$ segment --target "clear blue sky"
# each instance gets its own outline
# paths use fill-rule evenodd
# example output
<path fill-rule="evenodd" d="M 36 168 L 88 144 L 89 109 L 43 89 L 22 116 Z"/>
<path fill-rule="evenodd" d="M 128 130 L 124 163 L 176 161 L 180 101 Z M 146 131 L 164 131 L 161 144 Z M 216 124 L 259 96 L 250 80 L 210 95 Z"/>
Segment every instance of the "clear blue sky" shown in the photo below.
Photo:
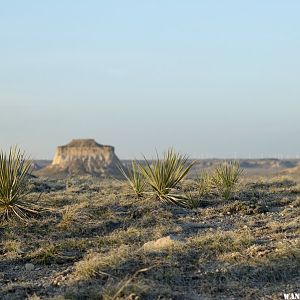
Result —
<path fill-rule="evenodd" d="M 122 158 L 140 157 L 141 152 L 147 155 L 172 147 L 193 157 L 211 156 L 224 157 L 272 156 L 276 154 L 296 156 L 300 151 L 300 1 L 253 0 L 245 1 L 188 0 L 184 1 L 169 0 L 69 1 L 13 1 L 2 1 L 0 11 L 0 141 L 2 149 L 17 143 L 35 158 L 52 158 L 56 146 L 67 143 L 73 138 L 94 138 L 100 143 L 115 145 L 117 154 Z"/>

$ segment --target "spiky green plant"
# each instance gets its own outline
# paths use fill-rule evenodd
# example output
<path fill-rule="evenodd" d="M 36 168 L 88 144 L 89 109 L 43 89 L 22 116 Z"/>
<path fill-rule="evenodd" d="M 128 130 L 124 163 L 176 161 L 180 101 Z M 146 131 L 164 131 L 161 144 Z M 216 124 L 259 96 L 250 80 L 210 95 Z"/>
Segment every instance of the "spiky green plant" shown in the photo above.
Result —
<path fill-rule="evenodd" d="M 191 192 L 188 192 L 183 195 L 185 196 L 180 199 L 178 199 L 179 205 L 182 207 L 190 209 L 194 209 L 198 208 L 202 205 L 203 201 L 204 200 L 200 198 L 196 195 Z"/>
<path fill-rule="evenodd" d="M 233 192 L 235 191 L 236 187 L 239 182 L 242 175 L 244 171 L 241 168 L 239 162 L 234 162 L 230 161 L 232 162 L 225 162 L 217 166 L 214 171 L 211 178 L 212 187 L 216 189 L 220 196 L 227 200 L 231 197 Z"/>
<path fill-rule="evenodd" d="M 145 165 L 140 165 L 140 169 L 145 179 L 147 184 L 149 184 L 152 189 L 154 194 L 162 201 L 166 203 L 171 203 L 183 206 L 181 204 L 184 197 L 173 191 L 178 183 L 187 175 L 193 164 L 188 162 L 188 158 L 187 157 L 177 153 L 174 150 L 170 149 L 164 155 L 163 159 L 159 159 L 158 154 L 156 159 L 151 162 L 145 158 Z"/>
<path fill-rule="evenodd" d="M 137 197 L 141 197 L 145 191 L 145 182 L 143 177 L 140 172 L 139 163 L 136 161 L 132 161 L 131 164 L 131 169 L 130 167 L 125 170 L 120 165 L 119 168 L 124 177 L 126 178 L 129 185 L 132 190 Z"/>
<path fill-rule="evenodd" d="M 8 220 L 12 218 L 12 217 L 16 217 L 22 220 L 26 220 L 29 214 L 38 213 L 33 208 L 32 204 L 27 203 L 24 198 L 27 194 L 27 186 L 32 163 L 26 159 L 25 154 L 22 152 L 16 146 L 10 148 L 8 154 L 4 153 L 1 149 L 0 154 L 0 217 L 3 220 Z"/>
<path fill-rule="evenodd" d="M 196 178 L 195 182 L 196 182 L 197 189 L 200 197 L 206 196 L 210 193 L 211 189 L 211 175 L 210 173 L 206 171 L 202 171 Z"/>

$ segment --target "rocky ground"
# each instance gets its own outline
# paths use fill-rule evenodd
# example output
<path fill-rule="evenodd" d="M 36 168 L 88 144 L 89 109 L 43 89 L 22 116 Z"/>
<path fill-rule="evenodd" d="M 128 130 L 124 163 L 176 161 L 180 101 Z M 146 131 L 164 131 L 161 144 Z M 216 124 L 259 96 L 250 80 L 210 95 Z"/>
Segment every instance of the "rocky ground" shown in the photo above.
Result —
<path fill-rule="evenodd" d="M 40 179 L 31 179 L 29 199 L 35 200 L 42 209 L 38 216 L 30 219 L 28 224 L 17 222 L 0 224 L 0 299 L 198 299 L 283 299 L 283 293 L 300 292 L 300 185 L 292 179 L 277 177 L 271 179 L 244 181 L 232 199 L 225 201 L 216 197 L 201 199 L 199 209 L 186 209 L 164 205 L 157 200 L 149 197 L 139 199 L 130 194 L 126 183 L 110 179 L 98 181 L 94 178 L 82 178 L 45 182 Z M 197 193 L 193 179 L 182 183 L 181 189 L 191 191 L 195 197 Z"/>

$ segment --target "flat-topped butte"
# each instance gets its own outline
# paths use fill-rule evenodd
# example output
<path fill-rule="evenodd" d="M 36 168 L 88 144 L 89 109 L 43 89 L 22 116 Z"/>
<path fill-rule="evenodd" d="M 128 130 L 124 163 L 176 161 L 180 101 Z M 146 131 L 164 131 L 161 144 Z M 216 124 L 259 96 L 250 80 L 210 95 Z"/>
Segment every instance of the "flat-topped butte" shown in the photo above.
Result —
<path fill-rule="evenodd" d="M 60 146 L 57 147 L 52 164 L 37 172 L 40 176 L 54 176 L 77 175 L 86 175 L 103 176 L 118 176 L 119 174 L 118 164 L 121 164 L 115 153 L 113 146 L 99 144 L 93 139 L 74 139 L 66 145 Z"/>

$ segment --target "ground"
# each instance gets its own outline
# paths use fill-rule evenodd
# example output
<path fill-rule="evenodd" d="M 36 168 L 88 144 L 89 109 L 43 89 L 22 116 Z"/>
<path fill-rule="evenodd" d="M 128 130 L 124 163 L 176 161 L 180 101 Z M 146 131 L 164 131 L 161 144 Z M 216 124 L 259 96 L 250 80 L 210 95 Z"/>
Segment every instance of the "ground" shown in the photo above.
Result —
<path fill-rule="evenodd" d="M 233 198 L 227 201 L 214 196 L 200 201 L 200 208 L 188 209 L 165 205 L 153 197 L 137 198 L 132 195 L 125 182 L 110 179 L 100 180 L 84 177 L 57 181 L 31 179 L 29 199 L 35 200 L 42 209 L 39 215 L 30 219 L 27 224 L 17 221 L 0 224 L 0 299 L 206 299 L 283 299 L 283 293 L 300 292 L 300 185 L 292 178 L 274 177 L 261 180 L 251 178 L 243 180 Z M 197 193 L 193 180 L 187 180 L 180 185 L 181 190 L 190 190 L 195 197 Z"/>

